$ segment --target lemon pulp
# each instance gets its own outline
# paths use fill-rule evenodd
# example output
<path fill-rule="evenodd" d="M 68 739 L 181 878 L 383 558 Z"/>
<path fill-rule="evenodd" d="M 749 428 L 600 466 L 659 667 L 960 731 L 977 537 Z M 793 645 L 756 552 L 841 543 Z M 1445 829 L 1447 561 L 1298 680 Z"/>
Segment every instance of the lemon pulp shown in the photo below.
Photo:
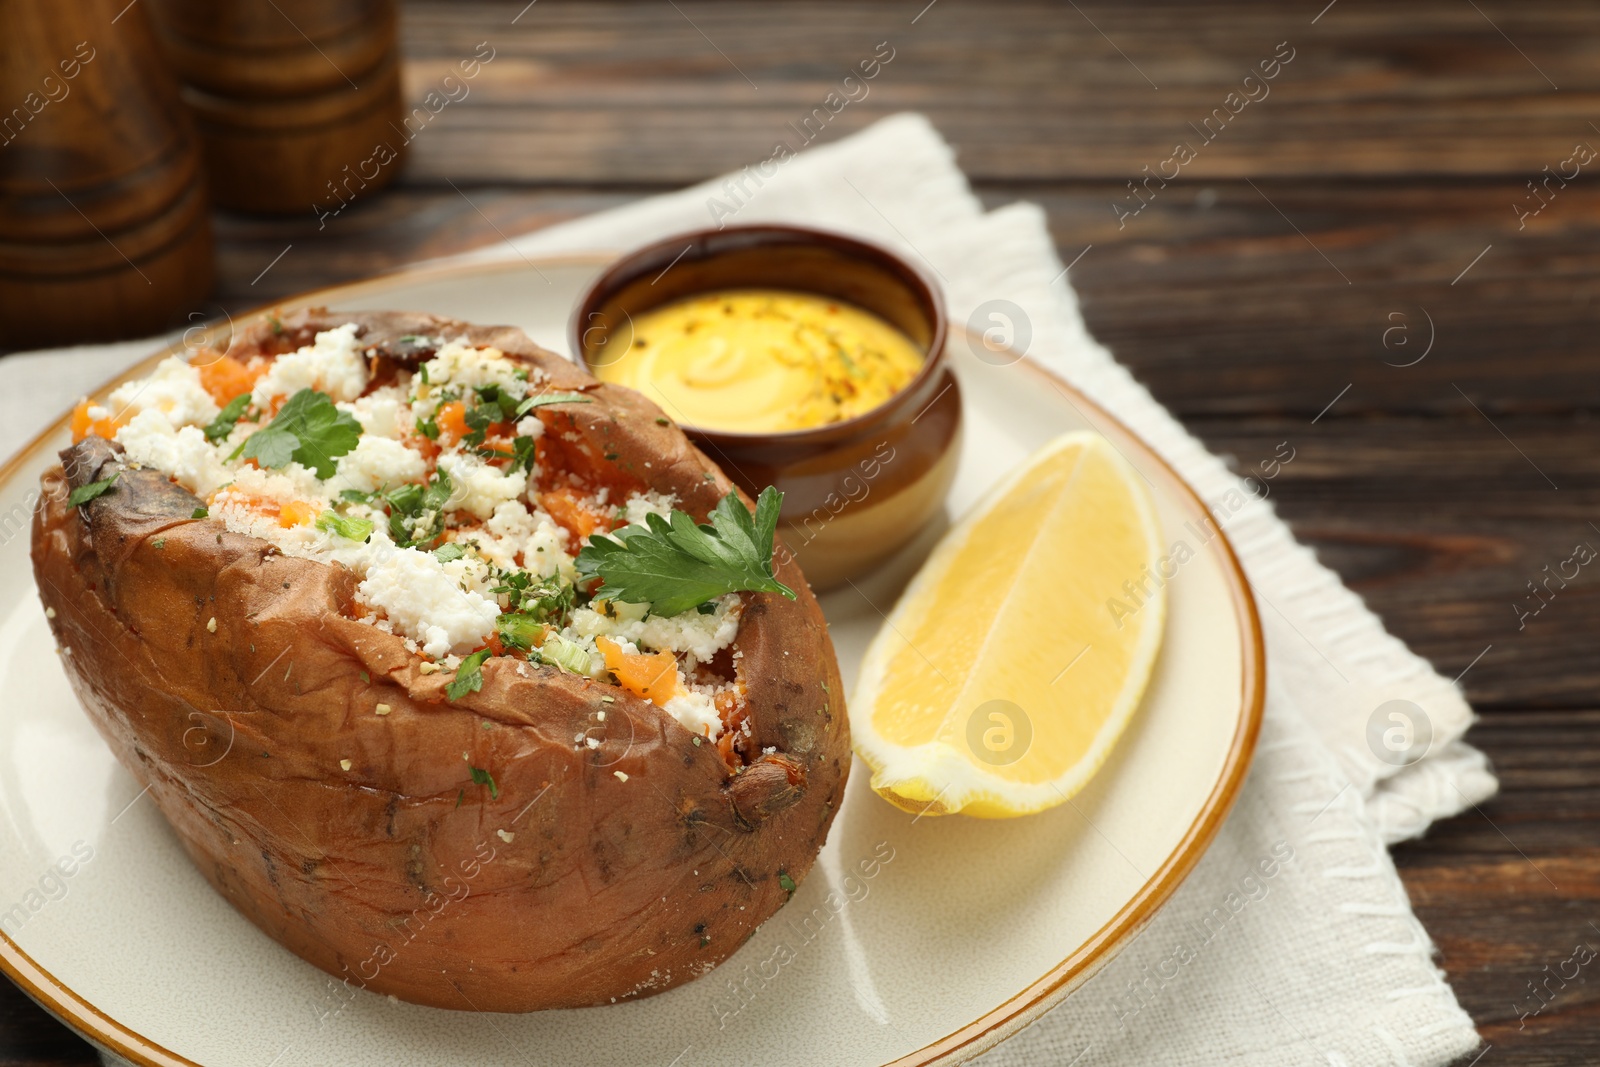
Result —
<path fill-rule="evenodd" d="M 873 770 L 873 789 L 908 810 L 1002 816 L 1025 814 L 1062 803 L 1083 786 L 1103 762 L 1142 697 L 1160 644 L 1165 612 L 1165 578 L 1158 570 L 1160 527 L 1143 479 L 1096 433 L 1075 433 L 1060 437 L 1036 453 L 943 538 L 868 649 L 850 715 L 858 752 Z"/>

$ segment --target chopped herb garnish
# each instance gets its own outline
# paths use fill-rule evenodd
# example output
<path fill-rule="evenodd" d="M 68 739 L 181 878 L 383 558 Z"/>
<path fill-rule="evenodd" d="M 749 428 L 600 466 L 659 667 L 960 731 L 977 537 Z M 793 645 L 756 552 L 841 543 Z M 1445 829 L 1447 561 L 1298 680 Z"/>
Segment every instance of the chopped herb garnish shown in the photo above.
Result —
<path fill-rule="evenodd" d="M 513 439 L 512 463 L 510 468 L 512 472 L 520 470 L 531 471 L 535 460 L 537 442 L 533 437 L 520 436 Z"/>
<path fill-rule="evenodd" d="M 608 535 L 595 534 L 577 557 L 577 570 L 585 578 L 600 578 L 603 584 L 596 596 L 649 605 L 652 612 L 661 616 L 674 616 L 727 593 L 739 591 L 774 591 L 794 600 L 795 592 L 775 579 L 772 562 L 773 544 L 783 495 L 771 486 L 761 492 L 753 515 L 732 491 L 712 511 L 709 525 L 696 525 L 687 513 L 674 509 L 669 520 L 653 513 L 646 516 L 646 526 L 627 526 Z"/>
<path fill-rule="evenodd" d="M 433 552 L 434 557 L 442 564 L 463 558 L 465 552 L 459 544 L 452 542 L 441 546 Z"/>
<path fill-rule="evenodd" d="M 471 654 L 463 660 L 447 690 L 447 698 L 453 701 L 473 692 L 481 691 L 483 681 L 481 667 L 491 654 L 490 650 L 485 648 Z"/>
<path fill-rule="evenodd" d="M 788 895 L 792 897 L 797 888 L 797 885 L 784 868 L 778 871 L 778 880 L 780 887 L 784 889 Z"/>
<path fill-rule="evenodd" d="M 439 436 L 440 432 L 436 419 L 431 416 L 416 422 L 416 430 L 423 436 L 431 440 L 437 440 Z"/>
<path fill-rule="evenodd" d="M 490 405 L 489 411 L 493 416 L 493 421 L 511 421 L 518 417 L 519 399 L 501 389 L 498 384 L 490 383 L 476 388 L 477 395 L 486 405 Z"/>
<path fill-rule="evenodd" d="M 348 412 L 339 410 L 327 394 L 308 388 L 294 393 L 268 426 L 250 435 L 228 459 L 255 458 L 263 467 L 280 468 L 294 460 L 315 471 L 319 478 L 325 479 L 335 474 L 335 460 L 353 450 L 360 440 L 361 424 Z"/>
<path fill-rule="evenodd" d="M 164 538 L 158 538 L 151 542 L 153 548 L 157 550 L 165 549 L 164 548 L 166 542 Z"/>
<path fill-rule="evenodd" d="M 669 426 L 671 421 L 664 417 L 656 417 L 654 421 L 658 426 Z"/>
<path fill-rule="evenodd" d="M 407 483 L 385 492 L 383 498 L 390 508 L 390 529 L 393 540 L 401 547 L 410 547 L 430 542 L 438 535 L 444 508 L 454 491 L 452 482 L 445 471 L 437 470 L 433 481 L 425 487 L 414 483 Z"/>
<path fill-rule="evenodd" d="M 316 528 L 355 542 L 364 542 L 369 539 L 374 529 L 374 522 L 365 518 L 342 516 L 331 510 L 326 510 L 320 514 L 315 523 Z"/>
<path fill-rule="evenodd" d="M 353 489 L 346 489 L 341 491 L 340 496 L 341 501 L 348 503 L 364 504 L 369 503 L 376 494 Z"/>
<path fill-rule="evenodd" d="M 508 596 L 508 614 L 527 614 L 536 622 L 547 622 L 558 627 L 563 624 L 566 615 L 575 605 L 575 590 L 573 586 L 554 581 L 534 585 L 533 576 L 525 571 L 515 571 L 503 574 L 499 585 L 492 587 L 491 593 Z"/>
<path fill-rule="evenodd" d="M 535 642 L 541 642 L 545 624 L 531 615 L 519 613 L 506 613 L 498 617 L 497 630 L 502 644 L 523 651 L 529 651 L 535 648 Z"/>
<path fill-rule="evenodd" d="M 514 418 L 520 418 L 535 408 L 560 403 L 592 403 L 592 398 L 576 393 L 555 393 L 528 397 L 520 402 L 514 410 Z"/>
<path fill-rule="evenodd" d="M 202 506 L 195 508 L 191 515 L 191 519 L 204 519 L 209 517 L 209 512 L 207 507 Z"/>
<path fill-rule="evenodd" d="M 70 507 L 79 507 L 111 490 L 118 476 L 118 472 L 103 480 L 88 483 L 73 490 L 69 496 L 68 503 Z"/>
<path fill-rule="evenodd" d="M 213 442 L 224 439 L 230 435 L 249 406 L 250 394 L 246 393 L 233 398 L 221 410 L 218 416 L 204 428 L 204 434 L 207 440 Z"/>
<path fill-rule="evenodd" d="M 538 652 L 543 660 L 569 672 L 582 675 L 588 675 L 592 668 L 590 653 L 576 642 L 564 637 L 559 632 L 550 632 Z"/>
<path fill-rule="evenodd" d="M 699 605 L 696 609 L 697 613 L 703 615 L 714 614 L 716 610 L 715 605 L 709 601 Z"/>
<path fill-rule="evenodd" d="M 469 770 L 473 783 L 481 786 L 485 785 L 489 787 L 492 800 L 498 798 L 498 788 L 490 771 L 469 766 Z"/>
<path fill-rule="evenodd" d="M 467 409 L 462 416 L 470 431 L 462 437 L 462 443 L 469 447 L 481 445 L 485 439 L 487 431 L 500 413 L 498 405 L 491 406 L 477 405 Z"/>

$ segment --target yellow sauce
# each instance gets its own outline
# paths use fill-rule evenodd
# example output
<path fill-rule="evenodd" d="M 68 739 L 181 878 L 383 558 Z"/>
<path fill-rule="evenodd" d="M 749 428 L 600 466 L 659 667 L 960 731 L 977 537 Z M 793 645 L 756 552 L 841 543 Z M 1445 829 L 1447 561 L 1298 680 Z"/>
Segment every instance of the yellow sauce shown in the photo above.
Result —
<path fill-rule="evenodd" d="M 923 364 L 925 354 L 902 332 L 863 309 L 829 298 L 798 292 L 753 289 L 721 291 L 683 299 L 634 318 L 631 344 L 613 360 L 598 360 L 594 371 L 601 379 L 634 388 L 652 399 L 677 421 L 699 428 L 743 432 L 771 432 L 812 428 L 855 417 L 879 406 L 908 384 Z"/>

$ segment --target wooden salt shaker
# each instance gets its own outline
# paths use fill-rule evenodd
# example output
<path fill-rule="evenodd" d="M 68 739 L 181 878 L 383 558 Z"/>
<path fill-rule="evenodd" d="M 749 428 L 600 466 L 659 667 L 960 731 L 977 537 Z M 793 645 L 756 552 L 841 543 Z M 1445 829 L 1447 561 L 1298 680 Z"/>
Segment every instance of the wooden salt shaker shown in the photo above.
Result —
<path fill-rule="evenodd" d="M 128 6 L 125 0 L 0 0 L 0 221 L 0 350 L 142 336 L 183 322 L 186 310 L 199 309 L 213 282 L 210 225 L 198 146 L 172 76 L 165 68 L 142 5 Z"/>
<path fill-rule="evenodd" d="M 395 0 L 151 0 L 157 33 L 183 85 L 183 98 L 196 116 L 215 202 L 229 208 L 274 214 L 311 213 L 324 203 L 342 204 L 354 190 L 364 193 L 385 186 L 399 170 L 405 142 L 396 136 L 402 111 Z"/>

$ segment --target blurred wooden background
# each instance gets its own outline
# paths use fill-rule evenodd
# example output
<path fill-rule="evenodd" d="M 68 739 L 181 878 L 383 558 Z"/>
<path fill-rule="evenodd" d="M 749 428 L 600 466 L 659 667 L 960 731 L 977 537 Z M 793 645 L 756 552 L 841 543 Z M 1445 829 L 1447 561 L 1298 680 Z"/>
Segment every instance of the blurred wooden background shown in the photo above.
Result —
<path fill-rule="evenodd" d="M 887 39 L 896 59 L 828 128 L 828 140 L 897 110 L 922 109 L 942 129 L 987 203 L 1029 199 L 1044 205 L 1090 326 L 1200 437 L 1250 470 L 1287 440 L 1296 456 L 1270 484 L 1281 513 L 1415 649 L 1462 682 L 1483 719 L 1470 738 L 1492 756 L 1503 792 L 1395 853 L 1420 916 L 1438 943 L 1443 968 L 1492 1047 L 1479 1062 L 1543 1065 L 1600 1063 L 1600 988 L 1572 982 L 1535 1018 L 1518 1021 L 1536 981 L 1584 942 L 1600 947 L 1600 785 L 1600 579 L 1586 571 L 1533 618 L 1528 587 L 1585 540 L 1600 549 L 1600 158 L 1572 172 L 1575 146 L 1600 143 L 1600 6 L 1575 0 L 1264 0 L 1258 3 L 984 3 L 956 0 L 857 3 L 514 0 L 508 4 L 403 3 L 401 31 L 406 98 L 416 103 L 486 40 L 495 58 L 416 135 L 400 181 L 320 224 L 312 209 L 284 220 L 217 214 L 219 306 L 235 309 L 487 242 L 708 177 L 766 155 L 782 124 L 807 114 L 853 62 Z M 1282 41 L 1295 52 L 1264 100 L 1251 104 L 1135 217 L 1120 226 L 1111 206 L 1146 164 L 1154 167 Z M 90 1064 L 91 1052 L 8 987 L 0 991 L 0 1066 Z"/>

